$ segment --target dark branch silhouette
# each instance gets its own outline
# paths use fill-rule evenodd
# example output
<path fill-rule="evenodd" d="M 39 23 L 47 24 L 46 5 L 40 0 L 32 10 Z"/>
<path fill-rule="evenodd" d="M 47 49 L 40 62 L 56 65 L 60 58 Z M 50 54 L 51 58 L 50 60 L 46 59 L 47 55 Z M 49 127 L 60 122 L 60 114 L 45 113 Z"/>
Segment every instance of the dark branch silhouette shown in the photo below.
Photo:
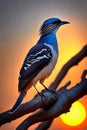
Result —
<path fill-rule="evenodd" d="M 85 45 L 80 52 L 79 52 L 68 61 L 62 68 L 54 81 L 50 86 L 50 88 L 54 89 L 55 91 L 56 89 L 59 85 L 60 83 L 66 75 L 71 67 L 72 67 L 79 64 L 79 63 L 83 58 L 87 57 L 87 45 Z"/>
<path fill-rule="evenodd" d="M 87 56 L 87 44 L 82 50 L 68 61 L 63 67 L 60 72 L 57 76 L 53 83 L 48 87 L 52 90 L 49 91 L 45 90 L 41 92 L 44 96 L 43 99 L 38 95 L 35 96 L 32 100 L 25 103 L 20 106 L 15 113 L 11 114 L 9 114 L 9 110 L 0 114 L 0 126 L 6 123 L 8 123 L 18 118 L 23 116 L 24 115 L 35 111 L 39 109 L 40 109 L 39 111 L 33 114 L 23 121 L 17 128 L 17 130 L 26 130 L 32 125 L 38 122 L 44 121 L 35 129 L 38 130 L 45 130 L 50 127 L 51 123 L 52 123 L 53 119 L 57 117 L 63 113 L 64 113 L 68 112 L 70 107 L 71 107 L 71 104 L 77 100 L 85 95 L 87 95 L 87 81 L 86 77 L 87 71 L 84 71 L 82 76 L 81 78 L 81 82 L 77 84 L 70 89 L 67 89 L 67 87 L 70 83 L 70 81 L 66 83 L 63 87 L 56 92 L 56 89 L 67 73 L 69 69 L 73 66 L 78 64 L 81 60 Z"/>
<path fill-rule="evenodd" d="M 87 80 L 84 76 L 82 81 L 81 79 L 81 82 L 73 87 L 74 88 L 68 89 L 67 90 L 67 85 L 66 85 L 59 90 L 57 92 L 57 96 L 58 96 L 57 100 L 54 105 L 53 105 L 48 109 L 42 109 L 34 114 L 33 114 L 26 119 L 18 126 L 17 130 L 26 130 L 32 125 L 39 122 L 44 121 L 55 118 L 59 116 L 63 113 L 64 113 L 68 112 L 71 106 L 71 104 L 77 100 L 85 95 L 87 95 Z M 86 69 L 86 73 L 87 75 L 87 71 Z M 85 71 L 84 72 L 85 74 Z"/>

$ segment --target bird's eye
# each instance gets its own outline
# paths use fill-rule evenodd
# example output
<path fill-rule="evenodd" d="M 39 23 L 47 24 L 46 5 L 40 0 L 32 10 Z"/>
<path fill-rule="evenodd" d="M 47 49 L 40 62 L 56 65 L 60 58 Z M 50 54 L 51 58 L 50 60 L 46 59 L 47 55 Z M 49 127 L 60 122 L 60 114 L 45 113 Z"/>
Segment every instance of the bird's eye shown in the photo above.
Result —
<path fill-rule="evenodd" d="M 57 21 L 54 21 L 53 24 L 57 24 Z"/>
<path fill-rule="evenodd" d="M 60 21 L 54 21 L 53 24 L 60 24 L 62 22 Z"/>

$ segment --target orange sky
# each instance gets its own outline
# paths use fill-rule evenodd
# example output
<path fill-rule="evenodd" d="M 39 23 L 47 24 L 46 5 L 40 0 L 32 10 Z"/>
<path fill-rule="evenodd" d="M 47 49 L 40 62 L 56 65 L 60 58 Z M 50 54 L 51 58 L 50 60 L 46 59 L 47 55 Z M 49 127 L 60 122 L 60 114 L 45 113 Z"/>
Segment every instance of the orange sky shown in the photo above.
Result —
<path fill-rule="evenodd" d="M 61 27 L 57 34 L 57 37 L 59 45 L 59 57 L 58 62 L 54 71 L 52 74 L 45 82 L 45 83 L 48 87 L 50 83 L 54 78 L 54 74 L 56 76 L 59 71 L 64 64 L 65 63 L 83 47 L 87 42 L 87 35 L 86 37 L 87 31 L 87 17 L 84 12 L 85 12 L 85 10 L 86 0 L 83 0 L 84 2 L 79 1 L 79 5 L 74 1 L 76 0 L 71 1 L 67 0 L 66 2 L 63 0 L 54 1 L 50 0 L 45 4 L 42 0 L 38 0 L 38 4 L 33 0 L 28 1 L 24 2 L 19 0 L 19 2 L 16 1 L 12 3 L 10 0 L 7 3 L 1 0 L 1 2 L 0 6 L 1 6 L 0 10 L 1 18 L 0 16 L 1 21 L 0 38 L 0 87 L 0 108 L 1 112 L 11 108 L 17 98 L 18 94 L 18 89 L 17 87 L 19 71 L 22 64 L 24 58 L 29 49 L 36 43 L 39 37 L 38 36 L 39 29 L 43 21 L 44 20 L 49 17 L 59 17 L 63 19 L 63 20 L 67 20 L 71 23 L 70 25 L 66 25 Z M 71 68 L 67 75 L 64 79 L 60 85 L 60 87 L 65 84 L 68 80 L 72 81 L 71 87 L 72 86 L 79 82 L 80 80 L 81 75 L 84 69 L 87 69 L 87 58 L 85 58 L 78 66 Z M 87 128 L 87 117 L 86 119 L 82 124 L 76 127 L 70 127 L 64 124 L 60 119 L 61 118 L 57 118 L 52 125 L 50 129 L 51 130 L 68 130 L 72 129 L 77 130 L 86 130 Z M 9 124 L 4 125 L 1 129 L 2 130 L 15 130 L 16 126 L 19 124 L 20 120 L 18 119 L 19 120 L 13 122 Z M 24 100 L 24 102 L 32 98 L 36 93 L 35 89 L 31 88 L 26 97 Z M 87 96 L 86 96 L 81 99 L 80 100 L 87 110 Z M 35 126 L 30 128 L 30 130 L 34 130 Z M 80 9 L 81 5 L 82 7 L 80 11 Z M 41 87 L 38 88 L 41 89 Z"/>

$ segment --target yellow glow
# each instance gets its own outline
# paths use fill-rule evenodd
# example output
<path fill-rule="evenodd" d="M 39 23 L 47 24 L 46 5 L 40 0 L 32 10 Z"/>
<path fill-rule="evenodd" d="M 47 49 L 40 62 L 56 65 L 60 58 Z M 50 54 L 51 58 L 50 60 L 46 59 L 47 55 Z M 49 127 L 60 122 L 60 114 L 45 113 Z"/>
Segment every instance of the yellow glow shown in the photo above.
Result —
<path fill-rule="evenodd" d="M 86 111 L 84 107 L 80 102 L 76 101 L 77 102 L 73 103 L 72 108 L 71 106 L 70 112 L 66 113 L 67 114 L 62 114 L 60 117 L 62 121 L 66 124 L 70 126 L 77 126 L 83 122 L 85 120 L 86 116 Z"/>

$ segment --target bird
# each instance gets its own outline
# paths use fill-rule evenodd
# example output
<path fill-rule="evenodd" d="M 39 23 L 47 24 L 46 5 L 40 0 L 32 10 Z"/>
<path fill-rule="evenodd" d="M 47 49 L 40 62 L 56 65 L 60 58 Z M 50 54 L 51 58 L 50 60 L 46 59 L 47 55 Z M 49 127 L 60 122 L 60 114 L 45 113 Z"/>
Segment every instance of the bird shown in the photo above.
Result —
<path fill-rule="evenodd" d="M 69 24 L 69 22 L 67 21 L 62 21 L 61 19 L 57 18 L 49 18 L 43 22 L 40 28 L 39 33 L 40 37 L 36 44 L 30 49 L 25 58 L 21 68 L 20 70 L 18 82 L 18 89 L 19 93 L 20 93 L 18 98 L 16 102 L 10 111 L 10 113 L 14 113 L 18 108 L 22 102 L 28 90 L 29 90 L 33 85 L 38 93 L 39 93 L 36 87 L 36 84 L 39 80 L 39 82 L 46 90 L 47 88 L 44 84 L 44 80 L 48 77 L 49 77 L 56 65 L 59 53 L 58 47 L 58 43 L 56 35 L 57 30 L 61 27 L 60 26 L 67 24 Z"/>

